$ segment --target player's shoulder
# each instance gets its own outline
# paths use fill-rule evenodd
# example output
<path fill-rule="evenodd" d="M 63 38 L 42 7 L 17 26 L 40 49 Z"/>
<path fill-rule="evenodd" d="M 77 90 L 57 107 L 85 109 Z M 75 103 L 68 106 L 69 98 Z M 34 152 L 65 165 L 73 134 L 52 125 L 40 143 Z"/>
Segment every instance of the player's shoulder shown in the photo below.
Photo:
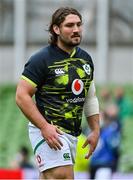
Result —
<path fill-rule="evenodd" d="M 78 55 L 82 58 L 88 59 L 88 60 L 92 61 L 92 58 L 90 54 L 85 50 L 80 47 L 77 47 L 77 51 Z"/>
<path fill-rule="evenodd" d="M 40 61 L 44 59 L 48 59 L 46 58 L 48 57 L 50 53 L 49 52 L 49 46 L 45 46 L 47 47 L 44 47 L 38 50 L 32 54 L 29 60 L 32 61 Z"/>

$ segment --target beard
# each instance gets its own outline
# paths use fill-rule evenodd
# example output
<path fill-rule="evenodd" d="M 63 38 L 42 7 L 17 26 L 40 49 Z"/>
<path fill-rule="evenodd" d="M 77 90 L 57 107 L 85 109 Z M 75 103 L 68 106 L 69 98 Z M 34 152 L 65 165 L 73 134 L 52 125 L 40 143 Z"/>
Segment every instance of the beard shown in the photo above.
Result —
<path fill-rule="evenodd" d="M 70 40 L 62 36 L 59 36 L 59 39 L 60 41 L 64 46 L 72 48 L 79 45 L 81 42 L 82 36 L 80 35 L 75 35 L 77 34 L 73 35 L 72 35 Z"/>

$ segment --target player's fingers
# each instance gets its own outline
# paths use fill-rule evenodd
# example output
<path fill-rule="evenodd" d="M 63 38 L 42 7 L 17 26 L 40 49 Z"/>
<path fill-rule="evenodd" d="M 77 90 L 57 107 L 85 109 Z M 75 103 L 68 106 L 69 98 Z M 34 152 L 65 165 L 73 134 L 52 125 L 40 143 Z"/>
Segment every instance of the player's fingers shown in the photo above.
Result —
<path fill-rule="evenodd" d="M 57 140 L 61 147 L 62 145 L 63 147 L 63 144 L 59 138 Z"/>
<path fill-rule="evenodd" d="M 55 144 L 57 145 L 58 149 L 62 149 L 61 148 L 63 145 L 62 141 L 60 139 L 58 134 L 57 136 L 53 138 Z"/>
<path fill-rule="evenodd" d="M 63 145 L 63 144 L 59 138 L 59 136 L 60 135 L 56 136 L 56 138 L 58 142 L 62 147 Z M 56 132 L 61 135 L 65 134 L 61 131 L 61 130 L 56 127 Z"/>
<path fill-rule="evenodd" d="M 51 149 L 53 149 L 58 150 L 58 149 L 55 144 L 53 140 L 52 139 L 49 139 L 48 141 L 47 139 L 47 143 Z"/>
<path fill-rule="evenodd" d="M 89 152 L 85 157 L 85 159 L 89 159 L 89 158 L 92 154 L 92 152 Z"/>
<path fill-rule="evenodd" d="M 56 139 L 57 138 L 51 138 L 53 139 L 49 139 L 47 142 L 51 149 L 52 148 L 55 150 L 60 150 L 61 149 L 61 145 L 59 143 Z"/>
<path fill-rule="evenodd" d="M 63 135 L 63 133 L 60 129 L 56 127 L 56 131 L 58 134 Z"/>
<path fill-rule="evenodd" d="M 82 148 L 85 148 L 89 143 L 90 142 L 86 139 L 85 143 L 83 144 Z"/>
<path fill-rule="evenodd" d="M 53 148 L 53 146 L 49 140 L 46 140 L 46 142 L 49 146 L 52 150 Z"/>
<path fill-rule="evenodd" d="M 62 143 L 60 142 L 56 139 L 54 139 L 54 143 L 55 147 L 59 150 L 61 150 Z"/>
<path fill-rule="evenodd" d="M 85 159 L 87 159 L 93 154 L 94 148 L 93 150 L 92 146 L 90 146 L 89 151 L 89 152 L 85 157 Z"/>
<path fill-rule="evenodd" d="M 92 154 L 93 153 L 88 153 L 85 157 L 85 159 L 89 159 L 89 158 Z"/>

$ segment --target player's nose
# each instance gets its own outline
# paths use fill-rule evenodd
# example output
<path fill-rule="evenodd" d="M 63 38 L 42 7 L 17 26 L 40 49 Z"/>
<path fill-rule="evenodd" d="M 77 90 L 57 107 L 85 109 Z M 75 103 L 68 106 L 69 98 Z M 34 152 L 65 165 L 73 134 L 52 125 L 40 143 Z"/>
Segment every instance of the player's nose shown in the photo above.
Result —
<path fill-rule="evenodd" d="M 75 24 L 73 28 L 73 32 L 79 32 L 80 30 L 79 26 L 78 26 Z"/>

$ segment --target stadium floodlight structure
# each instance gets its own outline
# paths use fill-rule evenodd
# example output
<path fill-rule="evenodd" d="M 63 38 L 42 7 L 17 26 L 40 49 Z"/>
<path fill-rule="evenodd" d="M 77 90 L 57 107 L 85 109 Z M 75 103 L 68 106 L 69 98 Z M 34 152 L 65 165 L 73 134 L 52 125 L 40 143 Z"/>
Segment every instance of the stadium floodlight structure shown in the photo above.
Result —
<path fill-rule="evenodd" d="M 96 79 L 99 84 L 103 84 L 107 83 L 108 79 L 107 73 L 108 55 L 109 42 L 108 33 L 109 27 L 108 29 L 109 23 L 109 0 L 97 0 L 97 25 L 96 29 L 97 33 L 96 39 L 97 49 L 96 68 Z"/>
<path fill-rule="evenodd" d="M 15 57 L 14 66 L 14 81 L 17 82 L 20 76 L 20 74 L 22 71 L 23 66 L 26 52 L 26 0 L 14 0 L 14 59 Z"/>

